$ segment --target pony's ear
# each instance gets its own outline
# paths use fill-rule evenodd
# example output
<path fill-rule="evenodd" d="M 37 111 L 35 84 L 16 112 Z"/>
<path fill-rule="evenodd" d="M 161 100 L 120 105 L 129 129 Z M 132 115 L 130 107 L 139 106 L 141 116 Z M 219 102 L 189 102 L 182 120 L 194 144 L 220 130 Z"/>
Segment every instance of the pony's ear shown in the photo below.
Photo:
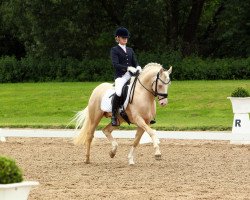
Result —
<path fill-rule="evenodd" d="M 172 72 L 172 67 L 171 65 L 168 71 L 169 74 L 173 73 Z"/>

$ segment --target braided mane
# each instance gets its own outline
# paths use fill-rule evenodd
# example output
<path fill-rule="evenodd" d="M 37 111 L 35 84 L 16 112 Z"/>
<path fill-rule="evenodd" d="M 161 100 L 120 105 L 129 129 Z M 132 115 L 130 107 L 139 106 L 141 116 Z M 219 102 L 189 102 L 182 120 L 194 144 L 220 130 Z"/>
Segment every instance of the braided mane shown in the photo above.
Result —
<path fill-rule="evenodd" d="M 146 65 L 145 66 L 143 69 L 143 73 L 144 71 L 148 71 L 150 69 L 155 68 L 159 69 L 163 67 L 161 64 L 155 63 L 149 63 Z"/>

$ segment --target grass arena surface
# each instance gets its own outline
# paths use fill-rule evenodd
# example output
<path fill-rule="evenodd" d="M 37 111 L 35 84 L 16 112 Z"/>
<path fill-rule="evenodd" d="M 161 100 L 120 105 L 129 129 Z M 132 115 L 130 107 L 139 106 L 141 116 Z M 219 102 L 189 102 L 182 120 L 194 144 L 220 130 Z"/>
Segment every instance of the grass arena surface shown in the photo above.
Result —
<path fill-rule="evenodd" d="M 53 138 L 8 138 L 7 143 L 0 143 L 0 155 L 5 155 L 15 158 L 17 162 L 24 171 L 25 180 L 32 180 L 39 181 L 40 185 L 31 191 L 29 200 L 49 200 L 53 199 L 62 200 L 73 200 L 86 199 L 90 200 L 103 199 L 115 200 L 120 199 L 135 200 L 160 200 L 164 199 L 171 200 L 193 200 L 201 199 L 212 200 L 216 199 L 231 200 L 245 200 L 249 199 L 250 193 L 250 145 L 233 145 L 226 141 L 176 140 L 168 140 L 162 139 L 160 145 L 162 153 L 162 160 L 157 162 L 154 158 L 154 152 L 152 144 L 147 144 L 139 145 L 136 152 L 135 166 L 129 166 L 127 156 L 133 140 L 127 139 L 118 139 L 119 146 L 117 154 L 115 158 L 111 159 L 108 154 L 112 146 L 107 139 L 96 139 L 91 149 L 91 164 L 88 165 L 84 163 L 85 153 L 83 146 L 73 146 L 71 139 Z"/>

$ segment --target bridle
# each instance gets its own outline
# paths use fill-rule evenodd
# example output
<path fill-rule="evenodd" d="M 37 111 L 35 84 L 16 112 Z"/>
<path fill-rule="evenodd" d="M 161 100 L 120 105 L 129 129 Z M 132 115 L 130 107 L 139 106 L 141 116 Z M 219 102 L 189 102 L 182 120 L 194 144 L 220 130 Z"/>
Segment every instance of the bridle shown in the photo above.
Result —
<path fill-rule="evenodd" d="M 168 82 L 164 82 L 160 77 L 160 73 L 158 71 L 156 79 L 152 84 L 152 87 L 155 81 L 155 89 L 153 94 L 156 98 L 157 95 L 159 100 L 160 100 L 164 99 L 168 97 L 168 93 L 159 93 L 157 90 L 158 83 L 159 79 L 164 85 L 166 85 L 170 84 L 171 81 L 170 78 Z M 159 96 L 163 97 L 160 99 Z M 142 85 L 141 82 L 140 84 Z"/>
<path fill-rule="evenodd" d="M 144 89 L 145 89 L 149 92 L 155 97 L 159 96 L 158 97 L 158 99 L 158 100 L 162 100 L 163 99 L 168 98 L 168 93 L 160 93 L 157 91 L 158 81 L 160 81 L 165 85 L 167 85 L 171 83 L 171 82 L 170 78 L 168 82 L 164 82 L 160 77 L 160 70 L 157 74 L 156 79 L 152 82 L 151 86 L 153 87 L 154 82 L 155 84 L 155 90 L 151 91 L 151 90 L 147 88 L 143 85 L 138 77 L 139 77 L 139 73 L 135 75 L 135 79 L 133 83 L 131 89 L 131 93 L 133 89 L 132 100 L 131 98 L 130 103 L 132 103 L 134 94 L 135 86 L 137 81 L 138 79 L 138 81 Z M 163 98 L 159 98 L 159 97 L 161 97 Z"/>

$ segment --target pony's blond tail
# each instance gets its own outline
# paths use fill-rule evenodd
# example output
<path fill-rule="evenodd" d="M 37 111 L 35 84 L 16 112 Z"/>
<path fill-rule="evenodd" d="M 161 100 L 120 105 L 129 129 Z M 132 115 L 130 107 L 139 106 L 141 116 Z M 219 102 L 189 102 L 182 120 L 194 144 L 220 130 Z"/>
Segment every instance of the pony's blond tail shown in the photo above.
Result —
<path fill-rule="evenodd" d="M 73 142 L 74 142 L 75 145 L 78 145 L 85 144 L 87 136 L 87 134 L 89 131 L 89 116 L 88 107 L 87 107 L 83 110 L 78 112 L 75 116 L 73 120 L 74 121 L 76 121 L 76 125 L 75 127 L 77 130 L 80 126 L 81 127 L 80 134 L 75 137 Z"/>

